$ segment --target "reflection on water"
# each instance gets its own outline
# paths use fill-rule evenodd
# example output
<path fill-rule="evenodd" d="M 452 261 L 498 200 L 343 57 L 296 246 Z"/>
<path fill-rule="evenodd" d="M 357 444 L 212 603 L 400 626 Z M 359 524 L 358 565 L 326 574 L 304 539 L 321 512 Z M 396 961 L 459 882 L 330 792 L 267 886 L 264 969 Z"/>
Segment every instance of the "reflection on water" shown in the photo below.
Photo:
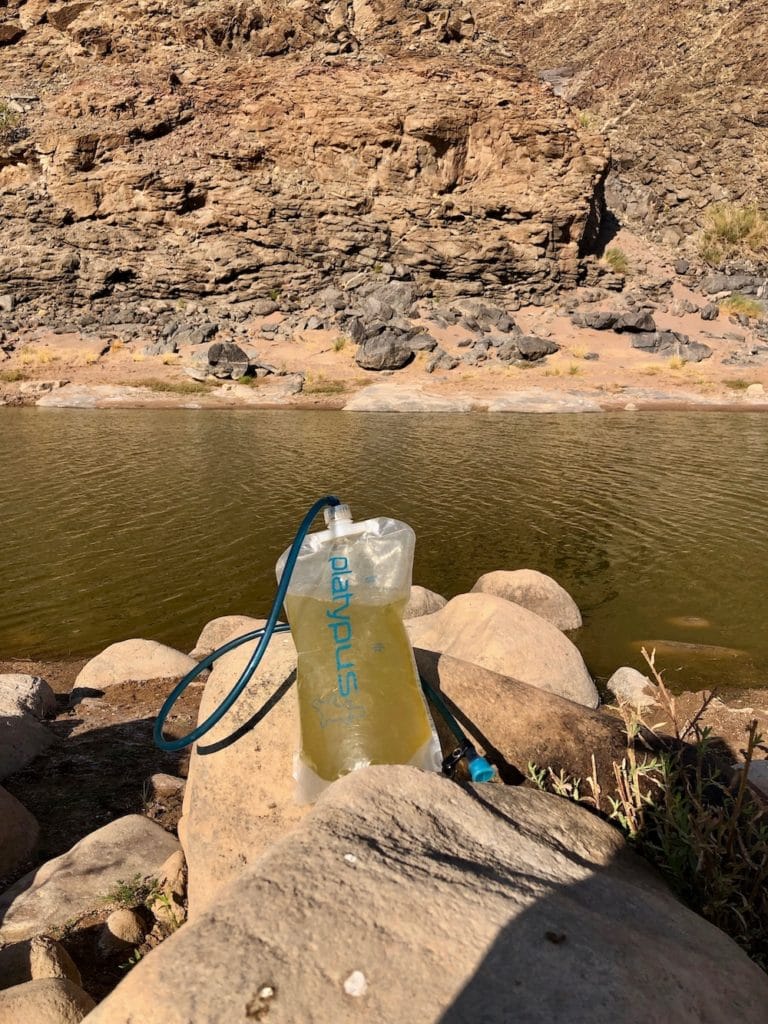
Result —
<path fill-rule="evenodd" d="M 118 639 L 143 635 L 189 649 L 206 620 L 226 613 L 264 614 L 274 588 L 273 565 L 312 499 L 330 491 L 350 502 L 356 517 L 385 514 L 411 522 L 417 533 L 415 581 L 450 596 L 470 588 L 479 574 L 498 568 L 532 567 L 551 574 L 570 591 L 584 612 L 585 626 L 575 637 L 593 673 L 605 678 L 618 664 L 642 665 L 638 650 L 642 641 L 674 641 L 661 658 L 674 685 L 768 684 L 768 633 L 764 600 L 768 591 L 768 544 L 764 478 L 768 460 L 768 419 L 758 414 L 657 413 L 586 416 L 344 414 L 301 411 L 98 411 L 0 409 L 0 494 L 4 539 L 0 578 L 0 656 L 48 657 L 89 654 Z M 721 658 L 711 647 L 731 648 Z M 710 647 L 699 656 L 691 644 Z"/>

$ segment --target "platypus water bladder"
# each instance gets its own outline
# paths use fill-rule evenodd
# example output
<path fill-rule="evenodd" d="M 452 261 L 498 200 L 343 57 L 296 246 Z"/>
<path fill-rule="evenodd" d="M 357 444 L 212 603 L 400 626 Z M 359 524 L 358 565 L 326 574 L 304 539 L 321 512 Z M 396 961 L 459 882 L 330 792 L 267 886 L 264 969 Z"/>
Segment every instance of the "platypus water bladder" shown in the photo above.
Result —
<path fill-rule="evenodd" d="M 441 769 L 440 745 L 422 691 L 422 685 L 461 745 L 441 766 L 453 768 L 460 757 L 466 757 L 473 781 L 489 781 L 495 770 L 474 750 L 438 692 L 419 682 L 413 653 L 402 619 L 410 594 L 415 535 L 407 524 L 383 517 L 353 523 L 349 508 L 332 495 L 318 500 L 307 513 L 290 547 L 277 563 L 278 589 L 265 626 L 233 639 L 202 660 L 173 690 L 161 708 L 153 731 L 156 744 L 164 750 L 179 750 L 205 735 L 233 705 L 257 669 L 273 633 L 292 630 L 298 654 L 298 688 L 301 747 L 295 764 L 299 800 L 311 802 L 326 785 L 347 773 L 370 764 L 411 764 L 435 772 Z M 167 740 L 161 733 L 172 706 L 189 684 L 226 652 L 255 639 L 259 641 L 239 680 L 214 712 L 185 737 Z M 326 530 L 313 534 L 308 531 L 319 510 L 326 509 Z M 277 621 L 284 603 L 290 626 Z"/>

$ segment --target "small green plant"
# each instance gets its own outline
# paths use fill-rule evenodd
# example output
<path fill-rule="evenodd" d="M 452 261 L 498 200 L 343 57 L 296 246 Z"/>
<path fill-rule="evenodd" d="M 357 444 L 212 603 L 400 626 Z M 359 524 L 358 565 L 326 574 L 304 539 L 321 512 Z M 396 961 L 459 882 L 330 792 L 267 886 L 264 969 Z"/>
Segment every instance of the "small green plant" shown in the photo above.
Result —
<path fill-rule="evenodd" d="M 568 372 L 570 376 L 574 376 L 578 375 L 582 372 L 582 368 L 576 363 L 570 363 L 568 368 Z"/>
<path fill-rule="evenodd" d="M 383 266 L 380 262 L 375 262 L 372 267 L 372 273 L 379 275 L 383 272 Z"/>
<path fill-rule="evenodd" d="M 738 391 L 745 390 L 749 387 L 750 383 L 748 380 L 741 378 L 729 379 L 724 381 L 725 386 L 730 389 Z"/>
<path fill-rule="evenodd" d="M 763 305 L 756 300 L 738 293 L 734 293 L 719 304 L 722 311 L 735 315 L 744 315 L 751 319 L 759 319 L 763 317 L 765 312 Z"/>
<path fill-rule="evenodd" d="M 555 377 L 560 376 L 561 370 L 557 367 L 549 367 L 545 369 L 544 374 L 545 377 Z"/>
<path fill-rule="evenodd" d="M 237 383 L 240 385 L 252 387 L 258 386 L 261 382 L 262 378 L 258 378 L 253 375 L 243 375 L 237 379 Z"/>
<path fill-rule="evenodd" d="M 268 293 L 269 297 L 273 302 L 277 302 L 281 295 L 281 291 L 277 288 L 273 288 Z"/>
<path fill-rule="evenodd" d="M 686 364 L 686 360 L 679 356 L 672 356 L 668 361 L 667 365 L 670 370 L 677 370 L 682 369 Z"/>
<path fill-rule="evenodd" d="M 715 695 L 710 692 L 694 716 L 679 716 L 674 698 L 655 665 L 655 652 L 642 651 L 655 682 L 665 734 L 658 733 L 625 707 L 621 708 L 627 735 L 626 755 L 613 763 L 611 786 L 601 786 L 593 756 L 591 775 L 584 781 L 531 764 L 527 773 L 535 786 L 579 802 L 603 815 L 619 827 L 633 846 L 664 873 L 673 890 L 688 906 L 732 937 L 763 969 L 768 969 L 768 808 L 754 797 L 748 786 L 748 772 L 756 751 L 763 743 L 756 718 L 748 724 L 742 764 L 736 772 L 718 753 L 710 729 L 702 725 L 702 717 Z M 653 738 L 653 749 L 645 756 L 637 752 L 645 735 Z"/>
<path fill-rule="evenodd" d="M 619 274 L 628 275 L 630 268 L 629 260 L 625 252 L 620 247 L 611 247 L 605 253 L 603 257 L 603 261 L 610 269 Z"/>
<path fill-rule="evenodd" d="M 27 375 L 20 369 L 0 371 L 0 381 L 7 383 L 12 383 L 22 381 L 27 379 Z"/>
<path fill-rule="evenodd" d="M 143 956 L 142 950 L 138 947 L 136 947 L 126 962 L 119 965 L 120 970 L 130 971 L 135 965 L 139 963 Z"/>
<path fill-rule="evenodd" d="M 340 336 L 335 339 L 333 344 L 333 348 L 335 352 L 339 352 L 343 350 L 346 346 L 348 342 L 347 338 L 343 336 Z"/>
<path fill-rule="evenodd" d="M 122 908 L 133 908 L 145 904 L 149 897 L 154 894 L 157 888 L 157 879 L 146 879 L 138 873 L 128 880 L 118 880 L 114 886 L 106 894 L 102 900 L 106 903 L 110 903 Z"/>
<path fill-rule="evenodd" d="M 729 256 L 740 255 L 758 255 L 768 253 L 768 217 L 764 211 L 756 205 L 742 205 L 731 203 L 724 203 L 712 207 L 707 213 L 700 243 L 700 254 L 707 263 L 716 265 Z"/>

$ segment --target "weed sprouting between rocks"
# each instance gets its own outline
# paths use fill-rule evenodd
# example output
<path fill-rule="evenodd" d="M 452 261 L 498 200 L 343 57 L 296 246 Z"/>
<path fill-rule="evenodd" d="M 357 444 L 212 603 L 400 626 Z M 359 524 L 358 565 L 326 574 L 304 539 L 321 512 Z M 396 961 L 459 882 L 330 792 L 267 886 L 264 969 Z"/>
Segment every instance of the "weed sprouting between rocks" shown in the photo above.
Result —
<path fill-rule="evenodd" d="M 683 722 L 678 715 L 673 697 L 655 666 L 654 654 L 643 651 L 658 688 L 658 696 L 665 721 L 651 727 L 626 707 L 622 707 L 627 733 L 627 751 L 622 761 L 613 763 L 614 778 L 609 786 L 600 782 L 593 757 L 591 776 L 582 780 L 530 764 L 528 776 L 538 787 L 592 808 L 620 829 L 631 844 L 663 873 L 675 893 L 691 908 L 732 937 L 761 966 L 768 971 L 768 808 L 748 786 L 748 770 L 762 741 L 756 719 L 746 728 L 742 767 L 734 771 L 718 752 L 710 729 L 701 724 L 703 714 L 715 694 L 709 694 L 694 717 Z M 643 733 L 652 733 L 655 747 L 644 752 Z"/>

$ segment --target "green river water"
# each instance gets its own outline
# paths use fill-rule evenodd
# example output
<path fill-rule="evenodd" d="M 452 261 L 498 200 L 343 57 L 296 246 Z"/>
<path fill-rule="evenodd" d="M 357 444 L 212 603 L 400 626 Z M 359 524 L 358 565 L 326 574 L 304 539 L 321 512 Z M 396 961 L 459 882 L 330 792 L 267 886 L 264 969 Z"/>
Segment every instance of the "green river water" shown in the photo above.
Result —
<path fill-rule="evenodd" d="M 768 686 L 768 517 L 765 482 L 768 465 L 768 418 L 761 414 L 677 413 L 582 415 L 400 415 L 297 411 L 112 410 L 1 409 L 0 414 L 0 506 L 4 549 L 0 563 L 0 657 L 58 658 L 93 654 L 115 640 L 141 636 L 189 649 L 207 620 L 227 613 L 265 614 L 275 586 L 274 565 L 312 499 L 330 491 L 349 502 L 356 518 L 382 514 L 407 520 L 418 533 L 414 580 L 449 597 L 469 589 L 480 574 L 494 569 L 535 568 L 552 575 L 575 597 L 586 625 L 573 636 L 594 675 L 603 680 L 620 664 L 641 666 L 640 645 L 657 644 L 657 659 L 675 688 Z"/>

